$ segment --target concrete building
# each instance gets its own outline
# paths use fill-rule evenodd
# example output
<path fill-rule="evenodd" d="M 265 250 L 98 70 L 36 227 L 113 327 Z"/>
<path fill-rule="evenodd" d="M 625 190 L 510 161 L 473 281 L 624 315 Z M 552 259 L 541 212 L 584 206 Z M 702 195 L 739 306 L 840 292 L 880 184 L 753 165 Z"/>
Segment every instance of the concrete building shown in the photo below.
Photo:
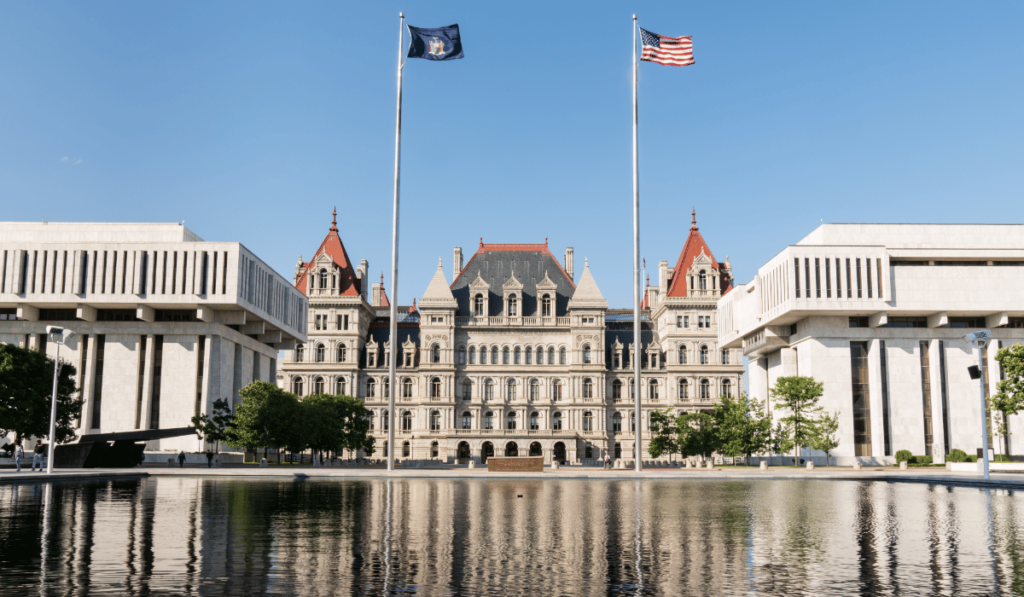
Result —
<path fill-rule="evenodd" d="M 422 298 L 399 309 L 396 414 L 396 457 L 420 459 L 485 458 L 492 455 L 541 455 L 575 462 L 633 453 L 632 397 L 633 310 L 610 310 L 585 259 L 577 284 L 572 248 L 567 248 L 561 264 L 544 244 L 493 244 L 481 242 L 465 266 L 461 248 L 455 247 L 453 281 L 446 280 L 441 261 Z M 286 352 L 279 374 L 279 386 L 300 396 L 324 392 L 353 395 L 365 400 L 372 413 L 377 449 L 386 447 L 390 303 L 382 282 L 369 285 L 366 260 L 354 267 L 333 224 L 310 261 L 298 260 L 294 278 L 295 286 L 309 297 L 309 342 Z M 699 233 L 695 219 L 674 268 L 665 261 L 659 265 L 659 284 L 646 290 L 642 320 L 642 433 L 648 437 L 649 415 L 654 409 L 697 410 L 710 408 L 721 394 L 736 394 L 742 373 L 739 351 L 718 349 L 716 301 L 733 286 L 729 263 L 719 264 Z"/>
<path fill-rule="evenodd" d="M 719 340 L 724 348 L 741 349 L 748 358 L 750 395 L 773 405 L 769 390 L 780 376 L 809 375 L 824 383 L 823 408 L 839 414 L 841 444 L 835 452 L 839 462 L 892 462 L 898 449 L 931 456 L 940 462 L 953 447 L 973 455 L 981 445 L 982 423 L 978 381 L 970 379 L 966 368 L 979 363 L 976 354 L 961 337 L 971 330 L 991 329 L 994 340 L 983 353 L 983 377 L 987 394 L 993 393 L 1002 373 L 995 359 L 997 349 L 1024 341 L 1024 225 L 962 225 L 830 224 L 821 226 L 795 245 L 788 246 L 759 269 L 756 277 L 719 300 Z M 1021 454 L 1024 425 L 1020 416 L 1010 416 L 1011 438 L 996 442 L 996 453 Z"/>
<path fill-rule="evenodd" d="M 234 242 L 206 242 L 179 224 L 0 223 L 0 341 L 54 355 L 54 345 L 47 346 L 46 325 L 57 325 L 71 329 L 77 334 L 61 352 L 61 358 L 75 366 L 84 402 L 79 434 L 189 426 L 192 415 L 209 411 L 216 398 L 238 402 L 238 390 L 254 380 L 272 381 L 276 379 L 277 353 L 306 340 L 306 297 L 241 244 Z M 149 450 L 201 450 L 203 444 L 194 436 L 150 442 Z"/>

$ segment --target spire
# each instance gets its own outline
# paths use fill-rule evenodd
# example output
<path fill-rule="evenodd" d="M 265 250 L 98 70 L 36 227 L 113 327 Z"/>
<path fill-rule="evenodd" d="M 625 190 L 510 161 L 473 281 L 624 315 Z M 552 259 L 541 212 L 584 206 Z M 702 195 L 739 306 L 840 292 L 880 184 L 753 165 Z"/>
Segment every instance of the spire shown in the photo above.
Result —
<path fill-rule="evenodd" d="M 409 313 L 413 313 L 417 312 L 416 299 L 415 297 L 414 297 L 412 306 L 411 307 L 410 306 Z"/>
<path fill-rule="evenodd" d="M 570 301 L 568 306 L 570 309 L 577 308 L 598 308 L 607 309 L 607 304 L 592 275 L 589 269 L 588 261 L 585 257 L 584 269 L 579 282 Z"/>
<path fill-rule="evenodd" d="M 431 308 L 457 308 L 457 303 L 450 289 L 444 274 L 441 257 L 439 258 L 438 267 L 422 298 L 426 307 Z"/>
<path fill-rule="evenodd" d="M 692 217 L 691 226 L 691 230 L 698 230 L 697 224 L 696 223 L 695 206 L 694 206 L 691 213 Z"/>
<path fill-rule="evenodd" d="M 332 212 L 332 223 L 330 229 L 332 231 L 337 232 L 336 217 L 337 213 L 336 210 L 336 206 Z"/>

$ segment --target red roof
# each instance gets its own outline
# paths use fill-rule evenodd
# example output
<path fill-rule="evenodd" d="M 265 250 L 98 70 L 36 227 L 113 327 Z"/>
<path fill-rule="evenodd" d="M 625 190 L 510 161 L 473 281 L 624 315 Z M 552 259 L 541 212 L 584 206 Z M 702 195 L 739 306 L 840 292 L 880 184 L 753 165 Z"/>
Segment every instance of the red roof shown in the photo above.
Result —
<path fill-rule="evenodd" d="M 383 277 L 383 273 L 381 273 L 381 280 L 380 284 L 381 288 L 381 301 L 380 306 L 390 306 L 390 303 L 386 294 L 384 287 Z"/>
<path fill-rule="evenodd" d="M 695 221 L 695 208 L 692 213 L 692 220 L 689 234 L 673 271 L 672 282 L 667 293 L 667 297 L 687 297 L 685 279 L 687 273 L 695 260 L 702 252 L 710 259 L 712 268 L 720 269 L 719 265 L 699 231 Z M 732 280 L 723 276 L 721 280 L 722 284 L 722 295 L 726 294 L 732 287 Z"/>
<path fill-rule="evenodd" d="M 450 288 L 455 285 L 472 262 L 475 257 L 489 251 L 538 251 L 551 257 L 555 263 L 559 268 L 574 289 L 576 284 L 564 269 L 558 259 L 549 251 L 546 237 L 544 244 L 483 243 L 482 236 L 477 251 L 465 265 L 462 270 L 450 286 Z"/>
<path fill-rule="evenodd" d="M 361 288 L 360 280 L 356 276 L 350 260 L 340 238 L 336 224 L 336 209 L 332 214 L 332 223 L 327 235 L 309 262 L 305 262 L 301 266 L 303 270 L 296 282 L 296 286 L 301 292 L 306 293 L 307 285 L 307 277 L 313 265 L 321 254 L 326 254 L 341 269 L 339 295 L 344 296 L 359 296 Z"/>
<path fill-rule="evenodd" d="M 649 300 L 650 278 L 648 273 L 646 282 L 646 286 L 643 293 L 643 298 L 641 304 L 641 309 L 650 309 Z"/>

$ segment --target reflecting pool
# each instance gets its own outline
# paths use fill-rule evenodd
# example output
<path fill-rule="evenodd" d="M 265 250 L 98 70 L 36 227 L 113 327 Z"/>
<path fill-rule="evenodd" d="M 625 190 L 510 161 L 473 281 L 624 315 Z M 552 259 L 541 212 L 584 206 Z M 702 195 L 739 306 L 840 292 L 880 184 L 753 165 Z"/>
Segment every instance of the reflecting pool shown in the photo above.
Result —
<path fill-rule="evenodd" d="M 346 481 L 317 479 L 295 480 L 156 478 L 0 486 L 0 595 L 26 594 L 365 595 L 586 595 L 609 594 L 691 595 L 902 595 L 1024 594 L 1024 503 L 1019 493 L 918 484 L 844 481 L 719 481 L 469 480 L 431 479 Z"/>

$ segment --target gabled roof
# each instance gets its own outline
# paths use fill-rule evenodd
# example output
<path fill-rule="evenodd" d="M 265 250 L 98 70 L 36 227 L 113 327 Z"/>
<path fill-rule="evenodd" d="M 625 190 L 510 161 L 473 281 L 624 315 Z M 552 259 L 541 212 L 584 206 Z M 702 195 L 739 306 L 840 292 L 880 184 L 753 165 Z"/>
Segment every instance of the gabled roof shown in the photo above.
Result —
<path fill-rule="evenodd" d="M 685 278 L 688 271 L 698 257 L 703 253 L 710 261 L 711 267 L 715 269 L 721 269 L 707 244 L 704 240 L 697 227 L 694 208 L 692 215 L 692 220 L 689 234 L 673 271 L 672 282 L 667 293 L 667 297 L 687 297 Z M 726 294 L 732 287 L 731 279 L 722 278 L 722 295 Z"/>
<path fill-rule="evenodd" d="M 569 308 L 602 308 L 607 309 L 608 306 L 589 269 L 588 261 L 585 257 L 584 267 L 579 284 L 576 288 L 574 293 L 569 303 Z"/>
<path fill-rule="evenodd" d="M 420 308 L 440 307 L 453 308 L 458 307 L 455 299 L 449 287 L 443 271 L 442 261 L 440 257 L 438 267 L 433 277 L 420 301 Z"/>
<path fill-rule="evenodd" d="M 338 267 L 340 271 L 340 276 L 338 294 L 342 296 L 360 296 L 361 282 L 356 276 L 345 248 L 341 241 L 336 224 L 336 209 L 332 213 L 332 223 L 327 235 L 311 259 L 300 266 L 302 270 L 296 282 L 296 288 L 305 294 L 307 290 L 308 276 L 320 256 L 325 255 L 331 259 Z"/>

